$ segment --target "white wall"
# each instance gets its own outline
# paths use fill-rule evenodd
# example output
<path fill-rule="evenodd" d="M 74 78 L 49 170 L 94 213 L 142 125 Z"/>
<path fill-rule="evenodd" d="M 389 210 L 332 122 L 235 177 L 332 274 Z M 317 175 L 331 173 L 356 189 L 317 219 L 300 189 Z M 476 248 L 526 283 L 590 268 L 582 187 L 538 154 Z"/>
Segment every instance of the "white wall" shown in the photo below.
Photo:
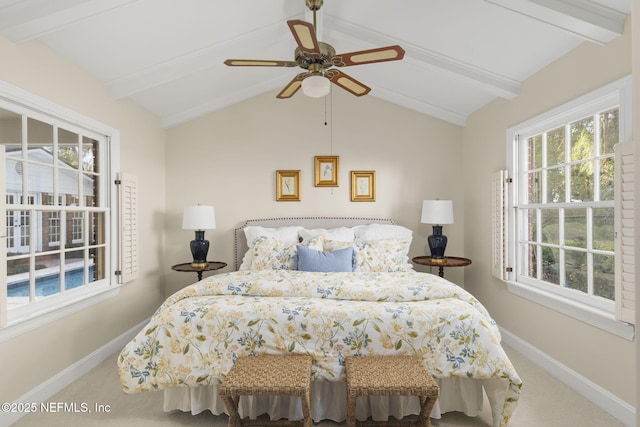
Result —
<path fill-rule="evenodd" d="M 103 85 L 84 71 L 66 61 L 39 43 L 28 42 L 16 45 L 0 37 L 0 56 L 2 60 L 0 79 L 31 93 L 117 129 L 121 131 L 121 163 L 122 171 L 139 175 L 140 207 L 139 235 L 140 243 L 140 278 L 123 288 L 118 296 L 18 337 L 0 343 L 0 365 L 3 369 L 0 378 L 0 402 L 11 402 L 101 347 L 152 314 L 164 298 L 163 272 L 166 265 L 162 262 L 164 239 L 165 182 L 165 133 L 158 118 L 129 101 L 115 101 L 106 94 Z"/>
<path fill-rule="evenodd" d="M 449 239 L 447 254 L 463 256 L 463 220 L 461 128 L 369 96 L 357 98 L 336 87 L 327 100 L 327 126 L 325 126 L 325 99 L 310 99 L 300 93 L 287 100 L 275 99 L 277 91 L 265 94 L 174 128 L 167 130 L 167 263 L 174 264 L 191 260 L 188 245 L 194 232 L 180 229 L 183 206 L 197 203 L 215 205 L 217 229 L 205 233 L 212 246 L 210 259 L 233 264 L 233 230 L 248 219 L 291 216 L 344 216 L 387 217 L 415 231 L 411 255 L 425 255 L 426 238 L 432 231 L 431 226 L 419 223 L 422 199 L 438 198 L 454 200 L 455 224 L 443 228 Z M 301 169 L 301 202 L 275 202 L 275 174 L 278 169 Z M 350 170 L 376 170 L 376 202 L 350 202 Z M 339 155 L 339 188 L 314 188 L 314 156 Z M 171 292 L 194 280 L 196 275 L 170 272 L 166 291 Z M 453 280 L 462 283 L 463 269 L 445 274 Z"/>
<path fill-rule="evenodd" d="M 491 173 L 506 168 L 506 129 L 542 113 L 631 73 L 631 32 L 628 24 L 624 36 L 603 47 L 585 43 L 570 53 L 524 82 L 520 95 L 512 101 L 498 100 L 471 115 L 464 130 L 463 145 L 465 177 L 465 229 L 464 252 L 475 261 L 466 271 L 466 287 L 484 304 L 500 325 L 561 363 L 635 407 L 636 399 L 636 374 L 635 343 L 626 340 L 509 293 L 504 283 L 491 277 Z"/>

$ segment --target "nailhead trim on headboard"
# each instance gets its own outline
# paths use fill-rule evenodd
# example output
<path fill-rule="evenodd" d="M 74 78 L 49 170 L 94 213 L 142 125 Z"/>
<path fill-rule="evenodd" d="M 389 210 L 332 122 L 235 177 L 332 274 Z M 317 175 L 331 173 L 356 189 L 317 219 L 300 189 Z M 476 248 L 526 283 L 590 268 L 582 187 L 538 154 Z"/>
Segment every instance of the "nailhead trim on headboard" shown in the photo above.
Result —
<path fill-rule="evenodd" d="M 375 223 L 384 224 L 397 225 L 393 220 L 386 218 L 341 217 L 319 216 L 315 217 L 288 217 L 255 219 L 247 220 L 239 227 L 234 230 L 234 269 L 238 271 L 245 253 L 248 248 L 243 230 L 247 226 L 281 227 L 286 226 L 302 225 L 306 228 L 321 228 L 350 227 Z"/>

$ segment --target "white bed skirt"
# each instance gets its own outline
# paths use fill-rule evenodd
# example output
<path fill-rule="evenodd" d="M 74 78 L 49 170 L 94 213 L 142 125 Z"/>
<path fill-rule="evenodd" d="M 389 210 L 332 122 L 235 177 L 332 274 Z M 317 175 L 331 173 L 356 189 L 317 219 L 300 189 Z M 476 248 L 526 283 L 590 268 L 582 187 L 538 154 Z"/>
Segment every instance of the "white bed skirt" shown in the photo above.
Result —
<path fill-rule="evenodd" d="M 504 398 L 500 399 L 507 391 L 502 381 L 447 378 L 437 380 L 440 387 L 440 397 L 434 406 L 431 417 L 439 419 L 442 413 L 453 411 L 462 412 L 469 416 L 476 416 L 483 410 L 483 384 L 491 405 L 494 425 L 499 425 L 500 415 Z M 195 388 L 179 387 L 164 390 L 164 411 L 180 410 L 194 414 L 209 410 L 216 416 L 226 412 L 223 401 L 218 397 L 217 386 L 193 387 Z M 312 382 L 312 417 L 315 423 L 326 419 L 338 422 L 346 420 L 346 387 L 344 382 Z M 420 409 L 417 397 L 372 397 L 359 397 L 355 417 L 361 421 L 371 417 L 375 420 L 387 420 L 388 416 L 399 418 L 409 415 L 417 415 Z M 239 412 L 241 416 L 255 418 L 263 414 L 269 414 L 271 419 L 302 419 L 301 399 L 282 396 L 270 397 L 264 396 L 260 397 L 242 396 L 239 403 Z"/>

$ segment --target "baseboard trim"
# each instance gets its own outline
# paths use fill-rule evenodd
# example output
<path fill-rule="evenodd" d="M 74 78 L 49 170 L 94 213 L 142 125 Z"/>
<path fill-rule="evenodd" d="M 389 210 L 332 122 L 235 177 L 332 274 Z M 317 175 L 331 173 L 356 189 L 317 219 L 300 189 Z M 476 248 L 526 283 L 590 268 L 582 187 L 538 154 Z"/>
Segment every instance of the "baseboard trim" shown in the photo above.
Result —
<path fill-rule="evenodd" d="M 566 385 L 595 404 L 627 426 L 631 427 L 635 426 L 636 416 L 636 408 L 616 396 L 548 355 L 515 335 L 504 328 L 500 328 L 503 342 L 511 347 L 552 375 Z"/>
<path fill-rule="evenodd" d="M 147 318 L 127 331 L 72 365 L 68 367 L 39 385 L 26 393 L 15 401 L 17 403 L 34 403 L 45 402 L 58 392 L 90 371 L 116 352 L 120 350 L 149 322 L 150 318 Z M 19 420 L 25 413 L 10 413 L 1 424 L 6 420 L 9 426 Z"/>

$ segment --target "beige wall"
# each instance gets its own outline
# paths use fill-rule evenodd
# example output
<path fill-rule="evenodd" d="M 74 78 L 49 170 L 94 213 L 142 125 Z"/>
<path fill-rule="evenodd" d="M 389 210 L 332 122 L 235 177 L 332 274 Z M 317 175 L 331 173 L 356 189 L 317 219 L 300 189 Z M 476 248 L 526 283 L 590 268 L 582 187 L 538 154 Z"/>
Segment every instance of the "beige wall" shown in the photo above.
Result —
<path fill-rule="evenodd" d="M 0 55 L 3 64 L 0 68 L 0 79 L 31 93 L 117 129 L 121 132 L 121 170 L 137 175 L 139 179 L 140 206 L 139 236 L 140 242 L 140 278 L 123 288 L 118 296 L 13 339 L 0 343 L 0 364 L 3 368 L 0 381 L 0 401 L 13 401 L 115 338 L 152 314 L 164 298 L 163 272 L 165 265 L 162 261 L 164 241 L 165 178 L 165 133 L 158 118 L 129 101 L 115 101 L 105 93 L 103 85 L 82 70 L 66 61 L 39 43 L 14 44 L 0 37 Z"/>
<path fill-rule="evenodd" d="M 432 232 L 430 225 L 420 224 L 421 200 L 429 198 L 453 199 L 456 223 L 443 229 L 449 239 L 448 254 L 462 256 L 463 214 L 461 128 L 369 96 L 357 98 L 335 87 L 331 98 L 327 98 L 327 126 L 325 126 L 325 100 L 305 97 L 301 93 L 288 100 L 277 100 L 274 91 L 167 130 L 167 262 L 172 264 L 190 261 L 188 243 L 193 237 L 193 232 L 180 229 L 183 206 L 197 203 L 215 205 L 217 229 L 205 233 L 212 245 L 210 259 L 233 263 L 233 229 L 248 219 L 289 216 L 346 216 L 387 217 L 415 231 L 410 255 L 425 255 L 426 237 Z M 301 169 L 301 202 L 275 202 L 275 174 L 278 169 Z M 376 202 L 350 202 L 350 170 L 376 170 Z M 314 188 L 314 155 L 339 155 L 339 188 Z M 167 282 L 167 292 L 177 289 L 196 278 L 170 271 Z M 463 270 L 447 272 L 447 277 L 462 284 Z"/>
<path fill-rule="evenodd" d="M 500 325 L 550 356 L 627 402 L 635 406 L 636 394 L 635 375 L 635 344 L 509 293 L 505 284 L 491 276 L 491 173 L 506 168 L 505 146 L 507 129 L 533 117 L 631 73 L 631 31 L 627 27 L 625 35 L 604 47 L 586 43 L 524 82 L 520 95 L 512 101 L 498 100 L 473 114 L 468 120 L 464 130 L 463 147 L 465 178 L 465 230 L 464 251 L 475 263 L 466 270 L 466 287 L 484 303 Z"/>

